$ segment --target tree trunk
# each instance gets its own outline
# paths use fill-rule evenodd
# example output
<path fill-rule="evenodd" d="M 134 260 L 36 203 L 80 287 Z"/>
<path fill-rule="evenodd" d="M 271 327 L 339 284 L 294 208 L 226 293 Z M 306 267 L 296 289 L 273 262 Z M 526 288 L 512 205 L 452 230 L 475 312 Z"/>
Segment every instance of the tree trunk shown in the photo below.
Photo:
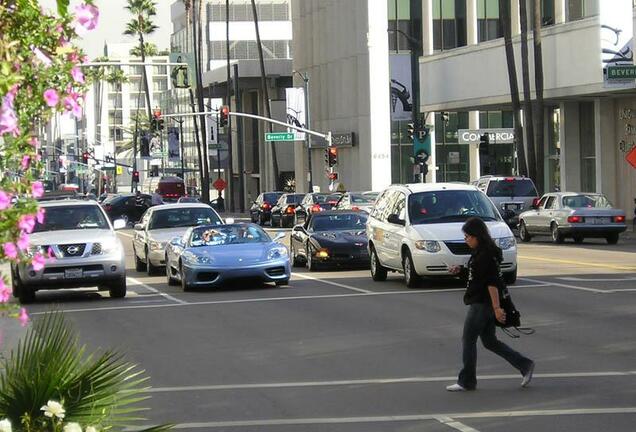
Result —
<path fill-rule="evenodd" d="M 528 176 L 536 182 L 537 175 L 536 166 L 536 158 L 534 142 L 534 121 L 533 117 L 531 93 L 530 82 L 528 41 L 528 30 L 527 9 L 526 4 L 527 0 L 519 0 L 520 10 L 521 38 L 521 51 L 523 87 L 524 99 L 523 103 L 524 107 L 524 125 L 526 141 L 526 148 L 528 171 Z"/>
<path fill-rule="evenodd" d="M 514 49 L 512 42 L 511 17 L 510 4 L 509 0 L 499 0 L 501 15 L 503 26 L 506 56 L 513 114 L 514 120 L 515 137 L 518 166 L 518 175 L 527 175 L 527 168 L 524 145 L 523 132 L 520 115 L 521 105 L 519 95 L 519 88 L 516 70 L 516 65 Z"/>
<path fill-rule="evenodd" d="M 147 111 L 149 120 L 152 119 L 152 111 L 149 88 L 145 64 L 142 68 L 142 77 L 146 99 Z M 142 33 L 139 33 L 140 48 L 141 58 L 142 63 L 145 63 L 145 57 L 144 38 Z"/>
<path fill-rule="evenodd" d="M 268 91 L 265 71 L 263 51 L 260 35 L 257 10 L 255 0 L 251 0 L 258 49 L 261 74 L 261 82 L 267 117 L 271 119 L 272 117 L 271 112 L 271 108 Z M 273 170 L 275 182 L 275 190 L 281 190 L 279 179 L 279 173 L 276 149 L 276 143 L 272 142 L 271 150 L 272 154 Z M 269 123 L 269 131 L 273 132 L 272 123 Z"/>
<path fill-rule="evenodd" d="M 536 161 L 536 176 L 535 183 L 541 195 L 549 189 L 544 183 L 545 160 L 544 135 L 544 102 L 543 98 L 544 84 L 542 50 L 542 42 L 541 29 L 542 21 L 541 0 L 533 0 L 534 22 L 533 34 L 534 40 L 534 66 L 536 95 L 534 119 L 535 123 L 535 129 L 534 133 L 535 137 Z"/>

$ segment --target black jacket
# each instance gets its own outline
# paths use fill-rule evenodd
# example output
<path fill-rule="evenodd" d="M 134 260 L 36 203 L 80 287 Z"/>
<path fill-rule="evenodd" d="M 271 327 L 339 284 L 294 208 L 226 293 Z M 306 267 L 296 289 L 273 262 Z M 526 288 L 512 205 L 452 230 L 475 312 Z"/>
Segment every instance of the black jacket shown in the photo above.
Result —
<path fill-rule="evenodd" d="M 480 248 L 473 253 L 468 263 L 468 282 L 466 291 L 464 297 L 464 303 L 468 305 L 476 303 L 484 303 L 489 304 L 491 301 L 488 290 L 488 286 L 498 286 L 499 280 L 499 276 L 498 263 L 501 263 L 503 257 L 500 249 Z"/>

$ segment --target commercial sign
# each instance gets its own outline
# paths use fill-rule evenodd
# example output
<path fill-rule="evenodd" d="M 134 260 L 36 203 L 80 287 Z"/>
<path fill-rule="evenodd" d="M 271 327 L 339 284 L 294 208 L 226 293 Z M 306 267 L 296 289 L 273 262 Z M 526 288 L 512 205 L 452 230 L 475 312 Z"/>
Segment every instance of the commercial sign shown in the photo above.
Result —
<path fill-rule="evenodd" d="M 413 108 L 411 68 L 411 58 L 410 54 L 390 54 L 390 75 L 391 117 L 392 120 L 411 120 Z"/>
<path fill-rule="evenodd" d="M 617 66 L 633 66 L 633 0 L 614 0 L 598 2 L 599 8 L 601 63 L 603 70 L 605 87 L 614 87 L 629 86 L 633 85 L 633 77 L 626 76 L 622 82 L 618 77 L 619 71 L 613 68 Z"/>
<path fill-rule="evenodd" d="M 304 89 L 302 88 L 286 88 L 286 122 L 297 127 L 306 128 L 305 100 Z M 293 129 L 288 129 L 288 132 L 293 133 L 296 141 L 301 141 L 306 140 L 305 133 L 297 131 Z"/>
<path fill-rule="evenodd" d="M 337 147 L 353 147 L 355 144 L 355 136 L 354 132 L 347 132 L 343 133 L 332 133 L 332 146 Z M 314 138 L 311 145 L 312 149 L 327 148 L 327 143 L 325 139 Z"/>
<path fill-rule="evenodd" d="M 462 129 L 458 130 L 458 144 L 474 144 L 479 143 L 483 134 L 487 133 L 489 136 L 489 140 L 491 144 L 507 144 L 514 143 L 515 139 L 514 133 L 514 129 L 510 128 L 493 128 L 489 129 L 482 129 L 474 130 Z"/>
<path fill-rule="evenodd" d="M 195 70 L 195 64 L 193 55 L 189 53 L 169 53 L 169 63 L 187 63 L 189 66 L 170 66 L 170 73 L 173 87 L 178 88 L 191 88 L 196 89 Z"/>
<path fill-rule="evenodd" d="M 180 158 L 180 142 L 179 129 L 176 127 L 168 127 L 167 131 L 168 147 L 168 159 L 172 161 L 178 161 Z"/>

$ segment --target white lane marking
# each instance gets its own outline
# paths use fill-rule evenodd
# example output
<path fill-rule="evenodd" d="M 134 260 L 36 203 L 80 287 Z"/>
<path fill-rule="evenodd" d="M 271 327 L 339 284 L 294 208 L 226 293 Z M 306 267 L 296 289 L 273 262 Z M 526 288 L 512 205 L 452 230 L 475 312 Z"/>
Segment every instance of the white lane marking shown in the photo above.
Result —
<path fill-rule="evenodd" d="M 583 291 L 589 292 L 600 293 L 607 293 L 607 290 L 601 290 L 592 288 L 582 287 L 574 285 L 557 283 L 558 282 L 548 282 L 530 278 L 523 277 L 518 279 L 529 282 L 536 283 L 547 283 L 550 285 L 565 288 Z"/>
<path fill-rule="evenodd" d="M 590 278 L 566 277 L 560 277 L 556 279 L 567 281 L 571 281 L 594 282 L 615 282 L 628 281 L 632 281 L 636 280 L 636 277 L 620 278 Z"/>
<path fill-rule="evenodd" d="M 437 421 L 456 430 L 463 432 L 480 432 L 473 428 L 455 420 L 453 418 L 446 416 L 441 416 L 436 418 Z"/>
<path fill-rule="evenodd" d="M 137 300 L 129 302 L 132 304 L 152 303 L 153 303 L 165 301 L 162 299 L 156 299 L 154 300 L 143 300 L 137 301 Z"/>
<path fill-rule="evenodd" d="M 187 304 L 189 303 L 183 300 L 179 299 L 178 299 L 166 293 L 160 291 L 136 279 L 131 277 L 127 277 L 127 280 L 133 283 L 133 285 L 141 286 L 146 289 L 152 292 L 160 295 L 165 298 L 180 304 Z"/>
<path fill-rule="evenodd" d="M 420 377 L 388 378 L 348 380 L 322 381 L 290 382 L 266 383 L 236 384 L 203 385 L 193 386 L 155 387 L 148 390 L 151 393 L 230 390 L 254 389 L 277 388 L 296 388 L 361 385 L 379 385 L 413 383 L 428 383 L 454 381 L 458 378 L 455 374 L 454 376 Z M 621 377 L 636 375 L 636 371 L 608 371 L 604 372 L 587 372 L 553 373 L 533 374 L 534 378 L 546 379 L 589 378 Z M 522 377 L 518 374 L 501 374 L 499 375 L 488 375 L 478 376 L 478 380 L 507 380 L 511 379 L 518 380 Z"/>
<path fill-rule="evenodd" d="M 293 276 L 298 276 L 298 277 L 319 282 L 330 285 L 362 293 L 372 293 L 373 291 L 363 289 L 327 280 L 321 279 L 315 277 L 300 273 L 292 273 Z"/>
<path fill-rule="evenodd" d="M 372 416 L 364 417 L 330 417 L 283 419 L 265 419 L 234 421 L 222 421 L 187 423 L 177 424 L 174 429 L 237 427 L 280 426 L 289 425 L 349 424 L 360 423 L 371 423 L 408 422 L 434 420 L 441 418 L 466 419 L 521 417 L 576 415 L 630 414 L 636 414 L 636 407 L 622 407 L 618 408 L 589 408 L 550 410 L 498 411 L 451 413 L 444 413 L 405 415 Z M 145 427 L 124 428 L 125 431 L 140 431 Z"/>

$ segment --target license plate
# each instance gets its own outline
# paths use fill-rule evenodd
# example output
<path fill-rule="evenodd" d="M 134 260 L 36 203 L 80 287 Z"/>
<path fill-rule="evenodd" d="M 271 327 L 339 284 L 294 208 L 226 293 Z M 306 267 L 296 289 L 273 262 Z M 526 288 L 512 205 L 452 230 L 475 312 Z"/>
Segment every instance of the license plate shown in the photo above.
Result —
<path fill-rule="evenodd" d="M 601 225 L 606 224 L 610 224 L 610 218 L 608 217 L 597 217 L 593 219 L 593 223 L 596 224 Z"/>
<path fill-rule="evenodd" d="M 83 277 L 83 270 L 81 269 L 66 269 L 65 272 L 65 278 L 68 279 L 72 279 L 79 278 Z"/>
<path fill-rule="evenodd" d="M 503 205 L 506 210 L 517 210 L 521 209 L 521 204 L 513 203 L 507 203 Z"/>

